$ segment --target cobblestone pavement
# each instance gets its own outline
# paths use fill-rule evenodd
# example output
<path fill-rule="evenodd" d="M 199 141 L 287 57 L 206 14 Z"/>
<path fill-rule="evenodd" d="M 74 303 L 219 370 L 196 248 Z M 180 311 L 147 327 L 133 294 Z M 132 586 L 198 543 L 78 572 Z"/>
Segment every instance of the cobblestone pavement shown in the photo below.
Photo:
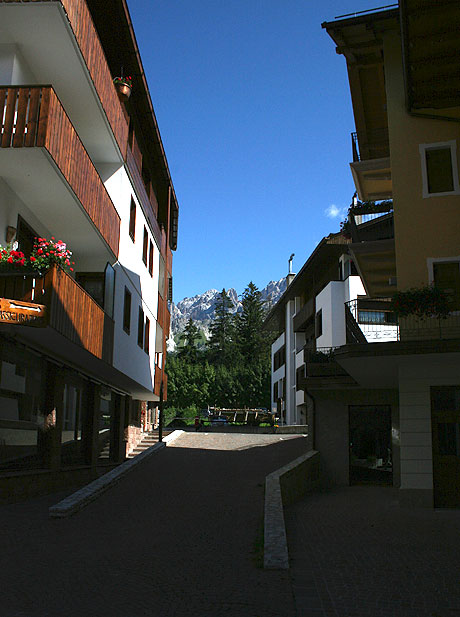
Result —
<path fill-rule="evenodd" d="M 263 486 L 265 475 L 306 452 L 306 439 L 300 436 L 187 433 L 121 479 L 119 483 L 81 511 L 68 519 L 48 519 L 48 507 L 64 497 L 63 493 L 0 507 L 2 538 L 0 557 L 0 617 L 294 617 L 296 612 L 288 572 L 264 571 L 255 565 L 254 544 L 263 522 Z"/>
<path fill-rule="evenodd" d="M 400 508 L 394 489 L 373 487 L 349 487 L 313 494 L 286 510 L 286 523 L 291 564 L 291 573 L 297 617 L 460 617 L 460 511 Z"/>

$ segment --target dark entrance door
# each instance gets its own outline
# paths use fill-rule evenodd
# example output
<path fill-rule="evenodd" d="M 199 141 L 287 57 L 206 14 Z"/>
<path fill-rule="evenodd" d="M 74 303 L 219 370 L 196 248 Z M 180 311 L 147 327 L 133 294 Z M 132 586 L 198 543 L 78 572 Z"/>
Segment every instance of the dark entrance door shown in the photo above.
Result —
<path fill-rule="evenodd" d="M 431 387 L 432 432 L 433 466 L 434 502 L 435 507 L 460 507 L 460 386 Z"/>
<path fill-rule="evenodd" d="M 349 406 L 350 484 L 392 484 L 391 419 L 391 406 L 373 406 Z"/>

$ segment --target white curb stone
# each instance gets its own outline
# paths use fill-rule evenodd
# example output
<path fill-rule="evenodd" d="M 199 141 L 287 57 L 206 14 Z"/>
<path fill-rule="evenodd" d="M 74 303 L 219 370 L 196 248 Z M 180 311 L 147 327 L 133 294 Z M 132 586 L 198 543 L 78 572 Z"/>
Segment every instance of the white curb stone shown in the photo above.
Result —
<path fill-rule="evenodd" d="M 62 518 L 70 516 L 87 505 L 112 486 L 123 476 L 147 458 L 165 447 L 169 443 L 182 435 L 185 432 L 181 430 L 175 430 L 163 439 L 163 442 L 158 442 L 140 454 L 133 458 L 126 461 L 110 471 L 49 508 L 49 516 L 52 518 Z"/>

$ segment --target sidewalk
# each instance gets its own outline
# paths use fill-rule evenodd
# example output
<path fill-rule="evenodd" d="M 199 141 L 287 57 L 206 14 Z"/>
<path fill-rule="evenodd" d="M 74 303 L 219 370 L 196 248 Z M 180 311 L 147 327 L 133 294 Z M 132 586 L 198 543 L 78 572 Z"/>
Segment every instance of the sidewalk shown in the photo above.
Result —
<path fill-rule="evenodd" d="M 299 503 L 286 509 L 285 516 L 291 565 L 291 572 L 297 617 L 460 617 L 460 511 L 448 510 L 441 511 L 400 508 L 394 489 L 362 486 L 337 489 L 311 495 Z"/>
<path fill-rule="evenodd" d="M 294 601 L 288 573 L 264 571 L 255 565 L 254 547 L 263 518 L 263 488 L 265 476 L 305 452 L 307 440 L 300 436 L 274 435 L 239 435 L 188 433 L 123 477 L 119 483 L 72 517 L 65 519 L 48 519 L 48 507 L 66 496 L 61 494 L 0 507 L 0 523 L 2 530 L 0 616 L 8 617 L 295 617 Z"/>

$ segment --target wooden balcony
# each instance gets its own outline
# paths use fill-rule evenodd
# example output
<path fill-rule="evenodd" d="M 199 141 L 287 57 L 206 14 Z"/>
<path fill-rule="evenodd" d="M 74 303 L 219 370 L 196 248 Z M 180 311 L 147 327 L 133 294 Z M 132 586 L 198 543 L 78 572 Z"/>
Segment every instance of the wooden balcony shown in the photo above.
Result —
<path fill-rule="evenodd" d="M 52 87 L 48 86 L 33 86 L 31 87 L 18 87 L 0 88 L 0 110 L 4 110 L 4 123 L 0 128 L 0 148 L 44 148 L 51 157 L 78 200 L 114 255 L 118 255 L 120 219 L 103 183 Z M 42 217 L 46 225 L 48 222 Z"/>
<path fill-rule="evenodd" d="M 164 369 L 160 369 L 157 365 L 155 368 L 154 387 L 154 394 L 160 397 L 160 392 L 161 384 L 163 381 L 163 400 L 167 400 L 167 384 L 168 378 L 167 374 Z"/>
<path fill-rule="evenodd" d="M 103 49 L 85 0 L 53 0 L 51 4 L 48 0 L 34 0 L 29 4 L 40 5 L 60 4 L 64 11 L 76 43 L 81 53 L 107 119 L 121 153 L 124 157 L 128 136 L 128 125 L 120 102 L 117 95 Z M 0 0 L 0 3 L 17 4 L 25 4 L 20 0 Z"/>
<path fill-rule="evenodd" d="M 158 306 L 157 321 L 163 330 L 163 335 L 166 339 L 169 335 L 170 321 L 170 312 L 168 308 L 167 301 L 163 299 L 159 292 L 158 297 Z"/>
<path fill-rule="evenodd" d="M 52 328 L 71 342 L 85 349 L 98 358 L 108 363 L 112 362 L 114 334 L 114 323 L 103 310 L 75 280 L 58 266 L 54 266 L 42 277 L 5 274 L 0 275 L 0 297 L 37 303 L 46 306 L 43 326 Z M 43 338 L 46 345 L 46 332 Z"/>

